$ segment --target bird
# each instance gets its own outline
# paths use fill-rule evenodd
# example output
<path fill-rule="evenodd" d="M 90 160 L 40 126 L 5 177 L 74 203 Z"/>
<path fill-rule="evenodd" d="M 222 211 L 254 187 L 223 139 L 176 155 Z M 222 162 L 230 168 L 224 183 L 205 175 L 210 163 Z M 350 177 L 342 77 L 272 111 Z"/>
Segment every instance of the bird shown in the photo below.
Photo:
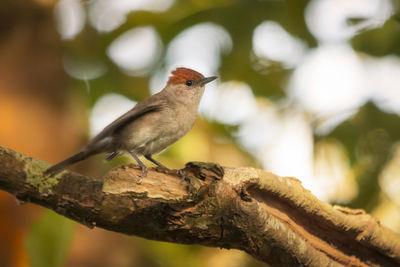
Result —
<path fill-rule="evenodd" d="M 147 167 L 138 157 L 143 156 L 147 159 L 163 169 L 169 170 L 166 166 L 155 160 L 152 156 L 159 153 L 188 133 L 192 128 L 197 116 L 199 103 L 204 92 L 206 84 L 216 79 L 216 76 L 204 77 L 201 73 L 183 66 L 172 71 L 165 87 L 159 92 L 138 103 L 130 110 L 118 118 L 107 126 L 84 146 L 79 152 L 47 169 L 44 173 L 47 175 L 53 176 L 75 163 L 97 154 L 103 153 L 107 154 L 106 159 L 109 160 L 122 153 L 129 153 L 141 168 L 141 174 L 138 183 L 141 183 L 143 178 L 147 176 Z"/>

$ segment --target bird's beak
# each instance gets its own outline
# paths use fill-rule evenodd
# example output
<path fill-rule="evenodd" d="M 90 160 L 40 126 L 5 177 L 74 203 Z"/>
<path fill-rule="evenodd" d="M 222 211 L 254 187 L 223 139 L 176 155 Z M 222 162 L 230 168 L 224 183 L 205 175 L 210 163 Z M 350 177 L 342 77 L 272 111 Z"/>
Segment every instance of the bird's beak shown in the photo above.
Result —
<path fill-rule="evenodd" d="M 212 77 L 207 77 L 199 81 L 199 85 L 203 86 L 204 85 L 218 78 L 216 77 L 218 76 L 210 76 Z"/>

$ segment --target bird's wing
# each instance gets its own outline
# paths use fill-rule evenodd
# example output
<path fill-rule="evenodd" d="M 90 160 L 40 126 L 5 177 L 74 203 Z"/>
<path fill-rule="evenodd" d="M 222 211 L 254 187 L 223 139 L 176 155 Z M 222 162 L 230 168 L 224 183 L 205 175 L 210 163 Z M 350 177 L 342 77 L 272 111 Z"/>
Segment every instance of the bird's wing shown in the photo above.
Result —
<path fill-rule="evenodd" d="M 91 140 L 87 146 L 91 146 L 109 136 L 129 123 L 140 117 L 153 112 L 161 110 L 165 107 L 166 101 L 162 99 L 158 99 L 154 96 L 149 98 L 144 101 L 139 103 L 133 108 L 118 118 L 110 124 L 103 129 L 100 133 Z"/>

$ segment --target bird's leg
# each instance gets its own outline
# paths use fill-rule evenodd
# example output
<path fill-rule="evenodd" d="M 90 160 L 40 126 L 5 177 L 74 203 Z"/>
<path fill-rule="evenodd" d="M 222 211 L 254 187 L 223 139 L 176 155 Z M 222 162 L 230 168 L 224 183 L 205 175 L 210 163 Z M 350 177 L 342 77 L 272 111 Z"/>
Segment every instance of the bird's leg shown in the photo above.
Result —
<path fill-rule="evenodd" d="M 139 184 L 141 183 L 143 178 L 146 176 L 147 176 L 147 167 L 141 162 L 136 154 L 132 151 L 129 152 L 139 165 L 141 168 L 141 172 L 142 170 L 138 183 Z"/>
<path fill-rule="evenodd" d="M 160 167 L 165 170 L 170 171 L 171 171 L 176 174 L 182 178 L 186 180 L 186 178 L 184 170 L 172 169 L 174 170 L 172 170 L 168 168 L 164 165 L 154 159 L 153 159 L 151 155 L 146 155 L 145 158 L 150 161 L 154 163 L 156 165 Z"/>
<path fill-rule="evenodd" d="M 110 153 L 106 156 L 106 160 L 109 161 L 110 161 L 120 153 L 115 151 Z"/>
<path fill-rule="evenodd" d="M 156 165 L 166 170 L 171 170 L 168 168 L 164 165 L 157 161 L 158 160 L 153 159 L 151 155 L 146 155 L 145 158 L 150 161 L 154 163 Z"/>

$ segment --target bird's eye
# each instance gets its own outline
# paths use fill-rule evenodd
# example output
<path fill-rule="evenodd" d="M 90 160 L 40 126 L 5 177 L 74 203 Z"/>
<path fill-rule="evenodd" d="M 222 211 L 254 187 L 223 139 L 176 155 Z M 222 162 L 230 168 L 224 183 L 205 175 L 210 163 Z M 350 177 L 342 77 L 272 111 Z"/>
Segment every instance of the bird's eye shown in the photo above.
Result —
<path fill-rule="evenodd" d="M 191 80 L 187 80 L 185 84 L 188 86 L 191 86 L 192 85 L 192 81 Z"/>

